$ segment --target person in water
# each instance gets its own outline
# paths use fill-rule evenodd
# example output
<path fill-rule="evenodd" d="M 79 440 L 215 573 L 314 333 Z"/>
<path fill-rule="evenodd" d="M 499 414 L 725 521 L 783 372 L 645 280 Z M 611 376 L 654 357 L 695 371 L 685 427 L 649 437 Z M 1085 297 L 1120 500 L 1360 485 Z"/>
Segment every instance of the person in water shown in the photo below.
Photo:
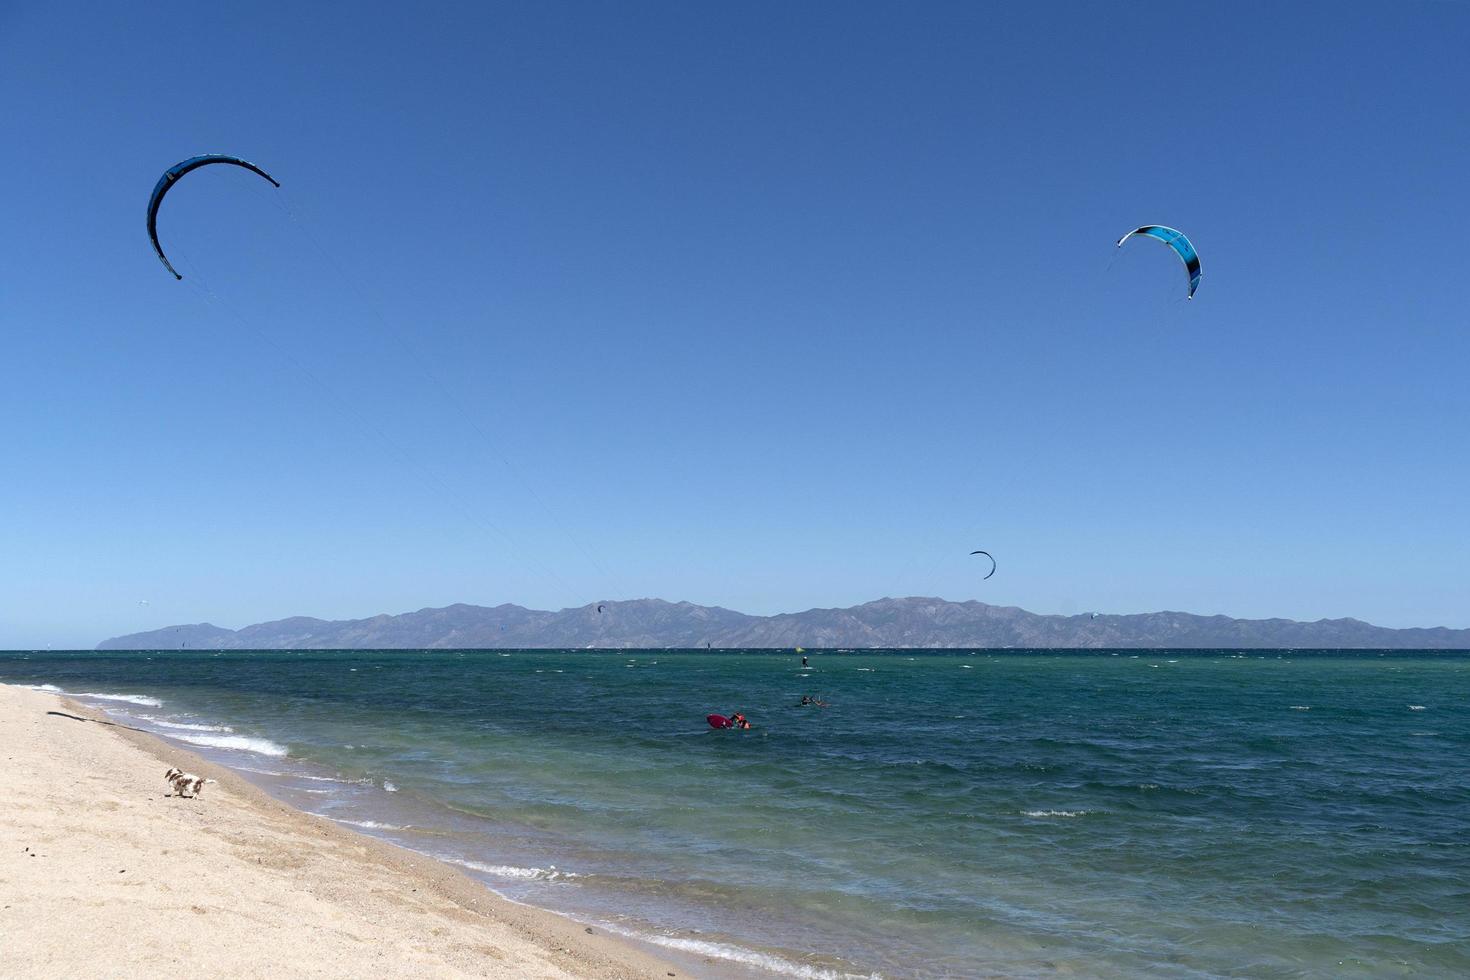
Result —
<path fill-rule="evenodd" d="M 804 655 L 802 658 L 802 667 L 808 667 L 808 658 Z"/>
<path fill-rule="evenodd" d="M 739 729 L 750 729 L 751 725 L 742 713 L 737 712 L 730 716 L 730 720 L 732 723 L 732 727 Z"/>

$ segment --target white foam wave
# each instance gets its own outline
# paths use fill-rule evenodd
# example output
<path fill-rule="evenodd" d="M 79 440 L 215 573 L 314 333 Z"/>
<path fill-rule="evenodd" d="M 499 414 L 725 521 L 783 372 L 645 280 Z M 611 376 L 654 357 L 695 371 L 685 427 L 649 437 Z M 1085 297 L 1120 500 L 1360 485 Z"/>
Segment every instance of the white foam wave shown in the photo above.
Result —
<path fill-rule="evenodd" d="M 235 735 L 215 735 L 179 733 L 172 736 L 177 739 L 195 745 L 248 752 L 271 757 L 282 757 L 288 754 L 287 748 L 267 739 Z"/>
<path fill-rule="evenodd" d="M 60 687 L 50 684 L 41 684 L 37 685 L 25 684 L 16 686 L 26 689 L 51 693 L 65 693 Z"/>
<path fill-rule="evenodd" d="M 1301 705 L 1293 705 L 1289 707 L 1291 710 L 1302 711 L 1307 711 L 1311 710 L 1311 706 Z"/>
<path fill-rule="evenodd" d="M 471 860 L 444 858 L 447 862 L 497 877 L 506 878 L 549 881 L 578 878 L 580 874 L 561 871 L 552 866 L 545 868 L 486 864 Z"/>
<path fill-rule="evenodd" d="M 1096 811 L 1084 810 L 1069 811 L 1065 810 L 1030 810 L 1021 812 L 1025 816 L 1035 818 L 1073 818 L 1088 815 Z"/>
<path fill-rule="evenodd" d="M 1408 709 L 1412 711 L 1422 711 L 1427 710 L 1426 706 L 1420 705 L 1407 705 Z"/>
<path fill-rule="evenodd" d="M 718 942 L 635 931 L 603 923 L 607 930 L 627 937 L 710 958 L 719 958 L 781 975 L 810 980 L 881 980 L 878 974 L 854 974 L 798 963 L 776 955 Z"/>
<path fill-rule="evenodd" d="M 359 821 L 334 817 L 329 817 L 336 822 L 365 829 L 406 830 L 412 828 L 408 825 L 398 825 L 368 820 Z"/>
<path fill-rule="evenodd" d="M 390 781 L 386 780 L 383 781 L 382 788 L 387 792 L 398 792 L 398 787 Z"/>
<path fill-rule="evenodd" d="M 161 707 L 163 702 L 156 698 L 140 695 L 104 693 L 80 693 L 75 696 L 79 697 L 122 702 L 151 707 Z"/>
<path fill-rule="evenodd" d="M 168 721 L 151 715 L 138 715 L 141 719 L 168 729 L 184 731 L 230 733 L 234 731 L 230 726 L 210 725 Z"/>

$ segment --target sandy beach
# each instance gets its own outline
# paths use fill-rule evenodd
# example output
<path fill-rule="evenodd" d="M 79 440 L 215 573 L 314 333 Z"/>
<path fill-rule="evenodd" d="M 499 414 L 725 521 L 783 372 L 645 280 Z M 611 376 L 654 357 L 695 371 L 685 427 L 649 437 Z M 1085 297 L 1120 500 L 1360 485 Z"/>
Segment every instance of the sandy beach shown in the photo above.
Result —
<path fill-rule="evenodd" d="M 682 970 L 561 916 L 508 902 L 440 862 L 359 835 L 279 803 L 230 772 L 53 694 L 0 684 L 0 972 L 7 977 L 97 976 L 128 977 L 186 972 L 203 976 L 621 978 L 682 976 Z M 199 799 L 174 798 L 162 775 L 172 765 L 216 780 Z"/>

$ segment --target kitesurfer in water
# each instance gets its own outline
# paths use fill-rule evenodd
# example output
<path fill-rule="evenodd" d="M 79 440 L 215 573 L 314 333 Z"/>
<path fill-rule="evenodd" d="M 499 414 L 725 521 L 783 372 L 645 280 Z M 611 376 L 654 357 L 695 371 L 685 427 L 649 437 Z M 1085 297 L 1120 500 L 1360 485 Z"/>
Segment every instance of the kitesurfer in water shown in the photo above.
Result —
<path fill-rule="evenodd" d="M 751 728 L 751 724 L 742 713 L 736 712 L 730 716 L 731 727 L 739 729 L 747 730 Z"/>

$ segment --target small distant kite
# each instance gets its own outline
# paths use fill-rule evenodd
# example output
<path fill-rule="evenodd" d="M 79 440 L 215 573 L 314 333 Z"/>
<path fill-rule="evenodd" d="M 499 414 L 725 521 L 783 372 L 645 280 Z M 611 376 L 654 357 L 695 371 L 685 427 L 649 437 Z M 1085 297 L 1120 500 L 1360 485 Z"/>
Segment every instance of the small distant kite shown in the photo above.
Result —
<path fill-rule="evenodd" d="M 998 566 L 995 559 L 988 552 L 981 550 L 971 551 L 971 556 L 978 555 L 983 555 L 991 560 L 992 567 L 989 573 L 982 578 L 987 579 L 994 574 Z"/>
<path fill-rule="evenodd" d="M 280 184 L 266 172 L 249 162 L 236 157 L 222 154 L 206 154 L 187 159 L 168 168 L 159 179 L 151 193 L 147 215 L 147 229 L 150 240 L 161 262 L 178 281 L 183 278 L 174 268 L 165 255 L 157 235 L 157 217 L 163 198 L 179 179 L 195 169 L 212 164 L 229 164 L 247 169 L 257 174 L 279 188 Z"/>
<path fill-rule="evenodd" d="M 1117 247 L 1121 247 L 1131 236 L 1139 235 L 1156 239 L 1171 247 L 1184 263 L 1189 280 L 1188 299 L 1192 298 L 1199 284 L 1201 276 L 1201 267 L 1198 253 L 1187 237 L 1180 231 L 1165 226 L 1147 225 L 1138 228 L 1128 233 L 1118 240 Z"/>
<path fill-rule="evenodd" d="M 598 604 L 597 608 L 597 612 L 600 614 L 604 611 L 604 604 Z"/>

